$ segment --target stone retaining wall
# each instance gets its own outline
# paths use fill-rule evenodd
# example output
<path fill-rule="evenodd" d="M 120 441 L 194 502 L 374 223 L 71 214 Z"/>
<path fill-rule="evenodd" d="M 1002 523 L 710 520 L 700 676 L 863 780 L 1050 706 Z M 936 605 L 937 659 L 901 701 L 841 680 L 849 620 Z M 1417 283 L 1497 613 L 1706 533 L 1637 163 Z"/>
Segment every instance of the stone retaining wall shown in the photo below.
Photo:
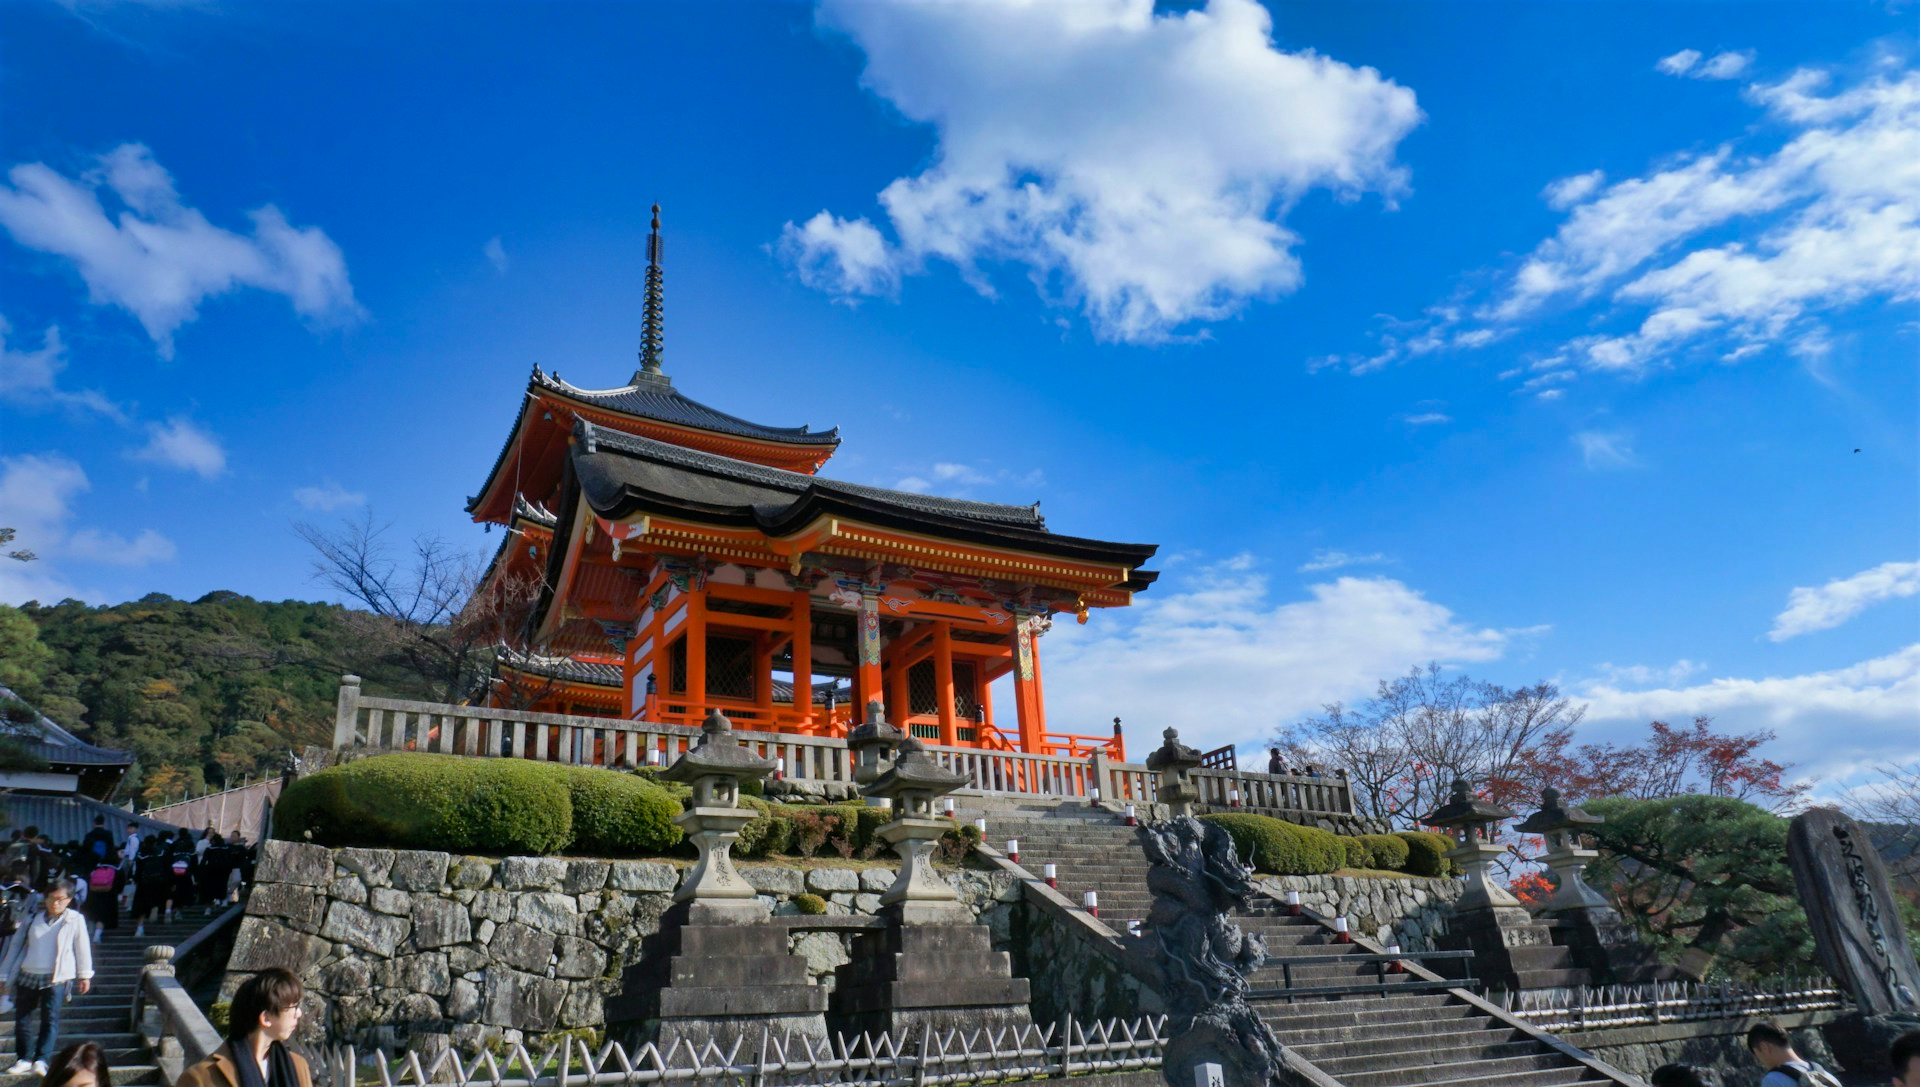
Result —
<path fill-rule="evenodd" d="M 1406 951 L 1434 950 L 1433 936 L 1444 933 L 1454 914 L 1454 904 L 1466 886 L 1461 880 L 1421 878 L 1362 878 L 1327 875 L 1308 876 L 1262 876 L 1260 886 L 1265 893 L 1284 903 L 1287 890 L 1299 890 L 1303 906 L 1330 918 L 1345 914 L 1354 932 L 1388 946 L 1397 943 Z"/>
<path fill-rule="evenodd" d="M 227 968 L 222 999 L 254 972 L 276 965 L 296 971 L 308 988 L 301 1042 L 433 1046 L 451 1043 L 464 1052 L 495 1039 L 511 1042 L 548 1033 L 601 1026 L 603 999 L 618 991 L 621 971 L 638 955 L 642 939 L 656 931 L 683 870 L 669 861 L 460 857 L 436 852 L 325 847 L 285 841 L 262 845 L 256 880 Z M 741 864 L 739 871 L 781 915 L 798 913 L 793 897 L 808 891 L 826 899 L 829 915 L 874 914 L 895 870 Z M 1019 887 L 1003 872 L 944 870 L 970 908 L 992 931 L 996 949 L 1007 949 Z M 807 960 L 814 983 L 832 985 L 832 969 L 848 961 L 848 937 L 831 933 L 795 934 L 793 949 Z"/>
<path fill-rule="evenodd" d="M 1789 1033 L 1796 1051 L 1838 1075 L 1843 1074 L 1818 1027 L 1842 1014 L 1836 1010 L 1779 1014 L 1771 1017 L 1745 1017 L 1575 1032 L 1555 1032 L 1558 1037 L 1627 1072 L 1644 1077 L 1663 1064 L 1682 1063 L 1712 1071 L 1722 1084 L 1758 1083 L 1762 1071 L 1745 1046 L 1746 1031 L 1759 1022 L 1771 1022 Z"/>

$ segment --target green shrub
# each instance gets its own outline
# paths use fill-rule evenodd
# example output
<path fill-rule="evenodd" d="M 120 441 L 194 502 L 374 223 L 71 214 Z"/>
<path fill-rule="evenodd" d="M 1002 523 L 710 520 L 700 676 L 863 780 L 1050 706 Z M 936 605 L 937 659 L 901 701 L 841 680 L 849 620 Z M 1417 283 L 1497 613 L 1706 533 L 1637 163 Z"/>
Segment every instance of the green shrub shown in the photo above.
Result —
<path fill-rule="evenodd" d="M 798 912 L 803 915 L 821 915 L 825 913 L 827 905 L 826 900 L 819 895 L 811 893 L 802 893 L 794 897 L 792 901 Z"/>
<path fill-rule="evenodd" d="M 1206 821 L 1221 826 L 1233 838 L 1238 856 L 1259 871 L 1279 875 L 1311 875 L 1331 872 L 1349 863 L 1347 849 L 1340 837 L 1318 828 L 1301 826 L 1271 817 L 1253 814 L 1224 813 L 1201 816 Z"/>
<path fill-rule="evenodd" d="M 660 854 L 681 843 L 682 830 L 672 822 L 681 807 L 665 787 L 639 776 L 586 767 L 571 767 L 566 770 L 566 782 L 571 798 L 573 836 L 571 851 L 589 855 Z"/>
<path fill-rule="evenodd" d="M 1452 864 L 1445 855 L 1455 843 L 1445 835 L 1431 832 L 1405 831 L 1397 833 L 1393 836 L 1407 843 L 1409 856 L 1403 870 L 1414 875 L 1435 878 L 1442 878 L 1452 875 Z"/>
<path fill-rule="evenodd" d="M 791 828 L 785 817 L 779 814 L 773 805 L 760 798 L 742 798 L 741 805 L 757 811 L 755 818 L 743 826 L 732 852 L 737 857 L 756 858 L 784 851 Z"/>
<path fill-rule="evenodd" d="M 1409 855 L 1409 844 L 1399 836 L 1388 834 L 1368 834 L 1358 836 L 1358 841 L 1363 842 L 1369 852 L 1369 858 L 1365 866 L 1376 870 L 1395 871 L 1406 871 Z"/>
<path fill-rule="evenodd" d="M 275 811 L 274 830 L 277 837 L 329 845 L 367 845 L 469 852 L 548 854 L 564 849 L 573 839 L 572 806 L 564 768 L 520 760 L 420 754 L 391 754 L 355 760 L 296 780 L 283 792 Z"/>
<path fill-rule="evenodd" d="M 1367 844 L 1356 837 L 1336 835 L 1344 852 L 1345 866 L 1352 868 L 1365 868 L 1371 865 L 1371 852 Z"/>

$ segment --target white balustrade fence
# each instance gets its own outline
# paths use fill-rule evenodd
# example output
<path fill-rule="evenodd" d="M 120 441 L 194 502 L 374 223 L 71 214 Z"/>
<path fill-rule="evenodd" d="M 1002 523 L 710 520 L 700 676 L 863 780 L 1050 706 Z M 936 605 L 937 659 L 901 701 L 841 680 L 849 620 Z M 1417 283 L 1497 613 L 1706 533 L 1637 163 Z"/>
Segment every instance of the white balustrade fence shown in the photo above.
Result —
<path fill-rule="evenodd" d="M 840 1035 L 831 1040 L 765 1032 L 754 1042 L 744 1038 L 728 1047 L 677 1042 L 664 1051 L 652 1043 L 631 1052 L 611 1041 L 596 1048 L 572 1038 L 536 1056 L 523 1045 L 512 1046 L 502 1057 L 486 1051 L 464 1058 L 450 1050 L 426 1059 L 415 1051 L 392 1055 L 341 1047 L 330 1052 L 316 1081 L 328 1087 L 597 1087 L 675 1083 L 748 1087 L 836 1084 L 852 1087 L 917 1087 L 921 1085 L 965 1085 L 1159 1068 L 1167 1041 L 1165 1015 L 1129 1021 L 1114 1020 L 1084 1024 L 1070 1018 L 1058 1024 L 943 1031 L 928 1028 L 903 1033 Z"/>
<path fill-rule="evenodd" d="M 1713 984 L 1680 981 L 1647 983 L 1642 985 L 1569 988 L 1503 993 L 1498 1001 L 1510 1014 L 1546 1031 L 1559 1032 L 1746 1017 L 1841 1008 L 1848 1005 L 1846 996 L 1830 978 L 1779 979 L 1760 985 Z"/>
<path fill-rule="evenodd" d="M 479 757 L 509 757 L 566 764 L 622 768 L 670 764 L 701 740 L 699 728 L 641 721 L 410 701 L 362 695 L 357 677 L 344 677 L 339 692 L 333 744 L 335 752 L 411 751 Z M 1151 804 L 1157 796 L 1157 776 L 1143 765 L 1113 760 L 1103 749 L 1082 757 L 979 748 L 929 746 L 928 750 L 946 766 L 969 776 L 971 793 L 1092 799 L 1115 804 Z M 1214 810 L 1238 809 L 1281 815 L 1352 815 L 1352 797 L 1345 778 L 1257 774 L 1223 769 L 1194 771 L 1202 803 Z M 852 784 L 852 755 L 841 738 L 736 729 L 737 740 L 765 758 L 783 760 L 785 777 L 798 781 Z"/>

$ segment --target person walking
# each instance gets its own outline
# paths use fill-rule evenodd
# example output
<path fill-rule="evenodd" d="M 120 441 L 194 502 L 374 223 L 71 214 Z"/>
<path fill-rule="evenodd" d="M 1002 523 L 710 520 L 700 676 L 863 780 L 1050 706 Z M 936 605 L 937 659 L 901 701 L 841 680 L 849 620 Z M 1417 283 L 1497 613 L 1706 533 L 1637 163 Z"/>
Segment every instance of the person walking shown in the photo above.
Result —
<path fill-rule="evenodd" d="M 137 923 L 135 938 L 144 937 L 145 923 L 157 922 L 168 900 L 173 878 L 169 860 L 157 835 L 148 835 L 141 844 L 135 865 L 135 892 L 133 898 L 132 915 Z"/>
<path fill-rule="evenodd" d="M 92 956 L 85 921 L 69 908 L 73 896 L 71 883 L 61 879 L 45 894 L 41 909 L 32 918 L 0 968 L 0 986 L 15 996 L 16 1061 L 6 1073 L 46 1075 L 49 1061 L 57 1048 L 61 1013 L 70 991 L 87 994 L 93 974 Z"/>
<path fill-rule="evenodd" d="M 1747 1032 L 1747 1047 L 1756 1060 L 1766 1071 L 1759 1087 L 1843 1087 L 1839 1080 L 1817 1063 L 1806 1061 L 1793 1048 L 1790 1037 L 1777 1025 L 1768 1022 L 1755 1025 Z"/>
<path fill-rule="evenodd" d="M 307 1060 L 286 1046 L 301 1020 L 302 984 L 292 972 L 275 966 L 252 976 L 240 985 L 232 998 L 226 1044 L 182 1073 L 173 1087 L 313 1087 Z"/>

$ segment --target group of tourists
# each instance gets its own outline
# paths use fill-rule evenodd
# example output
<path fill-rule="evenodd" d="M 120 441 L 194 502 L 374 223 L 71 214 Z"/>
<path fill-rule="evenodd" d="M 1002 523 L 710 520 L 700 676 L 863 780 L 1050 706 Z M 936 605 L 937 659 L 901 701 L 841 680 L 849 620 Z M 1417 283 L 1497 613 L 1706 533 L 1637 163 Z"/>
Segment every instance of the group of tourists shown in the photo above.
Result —
<path fill-rule="evenodd" d="M 311 1071 L 305 1059 L 286 1045 L 301 1021 L 302 985 L 296 976 L 284 968 L 271 968 L 249 978 L 238 987 L 232 999 L 226 1043 L 209 1057 L 185 1070 L 175 1082 L 175 1087 L 312 1087 Z M 107 1052 L 95 1042 L 80 1042 L 38 1062 L 22 1062 L 7 1070 L 12 1075 L 30 1071 L 42 1077 L 41 1087 L 113 1087 Z M 50 892 L 47 899 L 50 910 L 54 897 Z M 83 936 L 77 946 L 86 946 Z"/>
<path fill-rule="evenodd" d="M 1809 1061 L 1797 1052 L 1788 1033 L 1773 1023 L 1760 1023 L 1749 1029 L 1746 1039 L 1748 1051 L 1764 1071 L 1758 1087 L 1842 1087 L 1840 1080 L 1817 1062 Z M 1920 1087 L 1920 1030 L 1906 1032 L 1895 1039 L 1888 1056 L 1893 1075 L 1891 1087 Z M 1656 1069 L 1648 1079 L 1654 1087 L 1719 1087 L 1719 1080 L 1707 1070 L 1684 1064 L 1669 1064 Z"/>
<path fill-rule="evenodd" d="M 230 842 L 210 829 L 198 836 L 187 830 L 142 835 L 140 824 L 128 822 L 124 838 L 117 840 L 100 815 L 84 838 L 58 850 L 33 826 L 14 831 L 0 857 L 0 971 L 0 1008 L 10 1003 L 15 1016 L 16 1060 L 6 1074 L 38 1073 L 52 1083 L 63 1007 L 72 996 L 88 993 L 93 975 L 93 946 L 119 927 L 123 903 L 136 921 L 135 938 L 145 936 L 145 923 L 202 906 L 209 916 L 217 904 L 236 899 L 240 885 L 252 878 L 254 851 L 239 837 Z M 60 1056 L 78 1052 L 84 1047 L 71 1047 Z"/>

